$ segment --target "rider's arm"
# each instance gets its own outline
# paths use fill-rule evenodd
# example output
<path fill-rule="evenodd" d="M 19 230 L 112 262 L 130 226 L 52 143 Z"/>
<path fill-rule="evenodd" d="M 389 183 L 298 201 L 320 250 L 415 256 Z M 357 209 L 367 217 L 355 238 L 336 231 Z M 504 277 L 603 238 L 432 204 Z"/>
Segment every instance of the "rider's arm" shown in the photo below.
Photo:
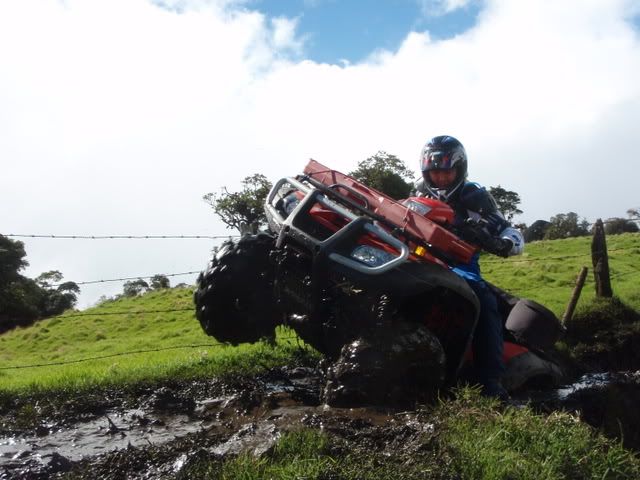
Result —
<path fill-rule="evenodd" d="M 524 248 L 524 239 L 520 231 L 512 227 L 499 210 L 494 199 L 486 189 L 474 183 L 465 184 L 461 197 L 461 204 L 467 211 L 467 220 L 465 230 L 469 240 L 477 244 L 488 252 L 504 257 L 521 254 Z"/>

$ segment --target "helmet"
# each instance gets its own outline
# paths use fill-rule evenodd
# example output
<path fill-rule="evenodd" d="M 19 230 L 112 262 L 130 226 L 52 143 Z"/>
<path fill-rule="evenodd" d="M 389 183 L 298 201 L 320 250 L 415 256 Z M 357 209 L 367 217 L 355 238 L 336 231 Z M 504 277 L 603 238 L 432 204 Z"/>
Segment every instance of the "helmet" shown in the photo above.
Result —
<path fill-rule="evenodd" d="M 466 178 L 467 174 L 467 164 L 468 164 L 466 152 L 462 144 L 456 138 L 444 135 L 435 137 L 428 141 L 422 149 L 420 161 L 424 184 L 429 194 L 434 197 L 442 200 L 447 201 L 454 193 L 458 191 Z M 455 180 L 444 189 L 434 185 L 430 177 L 429 172 L 435 170 L 450 170 L 455 169 L 456 173 Z"/>

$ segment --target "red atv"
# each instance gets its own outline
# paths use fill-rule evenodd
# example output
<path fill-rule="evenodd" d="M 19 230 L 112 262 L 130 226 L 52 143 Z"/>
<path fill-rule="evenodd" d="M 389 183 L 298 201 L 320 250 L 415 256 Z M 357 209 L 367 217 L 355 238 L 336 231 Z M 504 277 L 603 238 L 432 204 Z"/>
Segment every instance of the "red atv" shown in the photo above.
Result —
<path fill-rule="evenodd" d="M 407 399 L 426 400 L 441 388 L 454 384 L 461 372 L 473 366 L 471 343 L 480 305 L 472 289 L 449 268 L 469 261 L 478 248 L 464 241 L 452 229 L 453 209 L 439 201 L 418 197 L 399 202 L 311 159 L 302 175 L 277 181 L 264 204 L 269 225 L 268 231 L 225 242 L 199 278 L 195 295 L 196 315 L 206 333 L 219 340 L 236 344 L 273 336 L 275 327 L 282 324 L 293 328 L 300 338 L 326 356 L 330 363 L 323 400 L 333 405 L 406 403 Z M 497 296 L 505 324 L 505 362 L 507 370 L 502 382 L 507 390 L 515 390 L 536 377 L 557 382 L 563 374 L 547 354 L 561 333 L 562 327 L 553 313 L 533 301 L 518 299 L 492 286 Z"/>

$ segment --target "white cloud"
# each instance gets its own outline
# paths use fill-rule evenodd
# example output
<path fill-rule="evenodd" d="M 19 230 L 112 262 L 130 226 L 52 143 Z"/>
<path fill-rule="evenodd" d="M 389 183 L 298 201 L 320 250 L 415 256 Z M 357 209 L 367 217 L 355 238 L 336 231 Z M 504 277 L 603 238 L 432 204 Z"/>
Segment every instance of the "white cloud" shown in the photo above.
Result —
<path fill-rule="evenodd" d="M 417 0 L 423 15 L 428 16 L 441 16 L 459 9 L 464 8 L 471 4 L 480 0 Z"/>
<path fill-rule="evenodd" d="M 638 9 L 632 1 L 488 1 L 473 29 L 452 39 L 435 41 L 426 33 L 409 33 L 397 52 L 375 51 L 364 63 L 329 65 L 302 59 L 304 40 L 295 19 L 269 18 L 249 8 L 251 3 L 223 1 L 175 2 L 163 8 L 143 0 L 81 1 L 23 0 L 0 5 L 0 232 L 4 233 L 104 234 L 229 234 L 199 197 L 224 185 L 234 189 L 245 176 L 261 171 L 271 178 L 298 173 L 310 156 L 345 172 L 379 149 L 394 153 L 414 167 L 422 142 L 444 132 L 459 137 L 469 150 L 471 178 L 487 185 L 498 185 L 520 192 L 525 222 L 572 210 L 590 219 L 620 215 L 639 201 L 633 196 L 640 144 L 634 129 L 640 122 L 640 44 L 637 30 L 627 21 Z M 31 275 L 56 268 L 75 281 L 186 271 L 205 265 L 210 244 L 203 241 L 77 241 L 29 240 L 26 244 Z M 122 289 L 102 286 L 84 289 L 86 302 Z"/>

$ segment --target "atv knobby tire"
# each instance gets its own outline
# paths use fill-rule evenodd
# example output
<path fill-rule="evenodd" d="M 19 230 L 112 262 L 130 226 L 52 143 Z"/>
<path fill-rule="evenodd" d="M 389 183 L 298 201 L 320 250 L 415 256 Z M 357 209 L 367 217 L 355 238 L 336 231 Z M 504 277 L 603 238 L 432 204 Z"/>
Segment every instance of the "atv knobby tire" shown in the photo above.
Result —
<path fill-rule="evenodd" d="M 280 320 L 281 316 L 278 311 L 272 294 L 273 270 L 269 262 L 269 253 L 274 244 L 274 238 L 265 232 L 257 235 L 246 235 L 238 240 L 227 240 L 209 263 L 208 269 L 200 274 L 194 296 L 196 308 L 196 316 L 205 332 L 220 341 L 235 344 L 247 342 L 255 342 L 263 338 L 274 339 L 274 330 Z"/>
<path fill-rule="evenodd" d="M 444 382 L 446 358 L 441 344 L 436 336 L 424 325 L 401 321 L 383 328 L 374 329 L 343 347 L 340 356 L 327 372 L 327 381 L 323 394 L 324 402 L 332 406 L 343 407 L 366 404 L 373 405 L 390 405 L 407 406 L 409 402 L 432 400 Z"/>

